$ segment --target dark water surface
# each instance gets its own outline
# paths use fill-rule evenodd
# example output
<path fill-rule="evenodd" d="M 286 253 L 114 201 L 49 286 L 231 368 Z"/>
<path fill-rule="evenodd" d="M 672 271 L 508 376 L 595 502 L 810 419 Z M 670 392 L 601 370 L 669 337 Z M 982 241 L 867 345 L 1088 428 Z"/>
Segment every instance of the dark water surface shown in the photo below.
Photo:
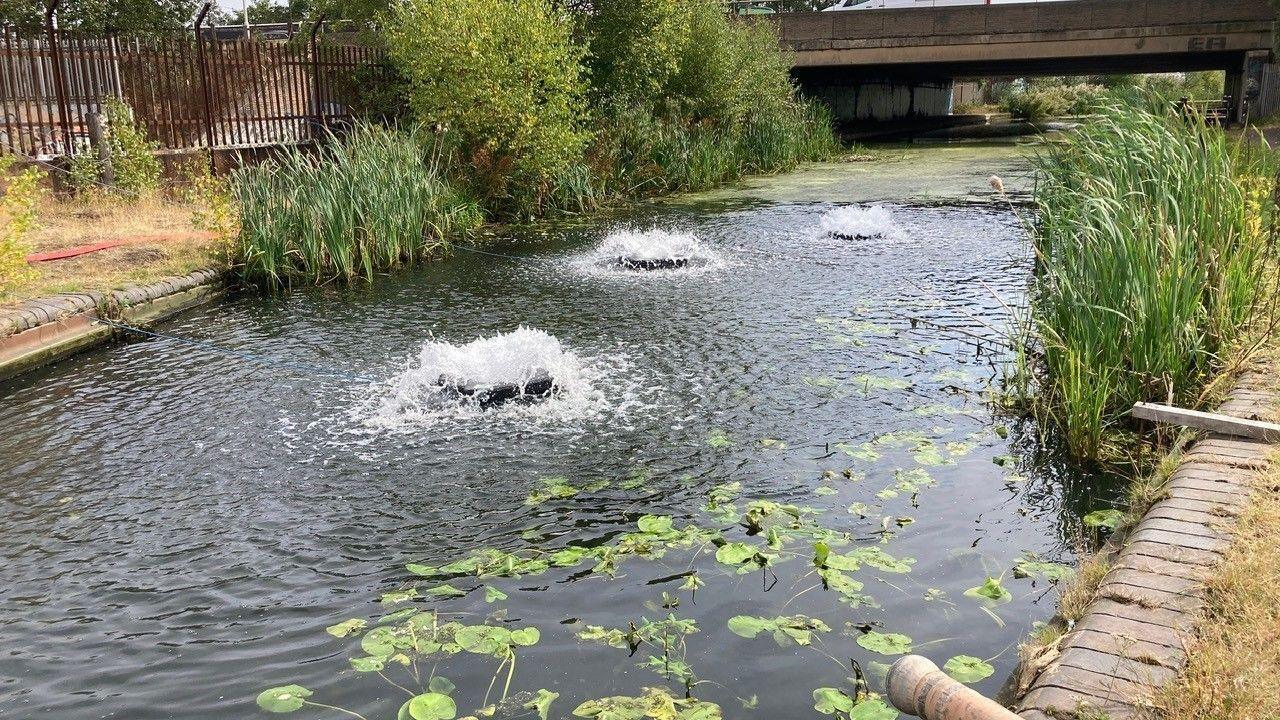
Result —
<path fill-rule="evenodd" d="M 627 558 L 613 579 L 589 572 L 592 563 L 521 578 L 451 579 L 466 597 L 410 601 L 463 621 L 539 627 L 542 641 L 519 651 L 511 692 L 558 691 L 552 717 L 566 717 L 583 700 L 677 683 L 636 664 L 648 657 L 575 638 L 589 624 L 618 627 L 671 612 L 698 622 L 684 657 L 703 681 L 694 695 L 720 704 L 727 718 L 813 718 L 813 688 L 846 685 L 852 658 L 874 678 L 886 658 L 859 647 L 860 624 L 911 637 L 920 652 L 940 662 L 960 653 L 990 660 L 998 672 L 975 687 L 992 695 L 1015 664 L 1017 640 L 1052 612 L 1057 593 L 1042 580 L 1015 579 L 1011 566 L 1027 551 L 1069 562 L 1076 519 L 1097 502 L 1087 479 L 992 462 L 1012 451 L 983 404 L 986 382 L 995 376 L 988 342 L 980 355 L 971 336 L 991 337 L 1028 279 L 1024 230 L 1014 213 L 993 206 L 889 207 L 905 236 L 856 242 L 833 239 L 818 228 L 828 203 L 715 201 L 643 209 L 625 223 L 688 231 L 719 259 L 705 271 L 630 276 L 592 268 L 588 253 L 622 219 L 524 234 L 491 249 L 510 257 L 467 253 L 354 290 L 308 289 L 283 298 L 240 297 L 183 315 L 160 330 L 237 349 L 383 379 L 398 375 L 429 338 L 458 343 L 528 325 L 554 335 L 584 365 L 576 397 L 546 408 L 397 416 L 385 407 L 388 386 L 262 366 L 163 340 L 136 341 L 92 352 L 0 387 L 0 716 L 19 718 L 263 718 L 253 699 L 262 688 L 295 682 L 314 690 L 315 700 L 390 719 L 409 695 L 375 676 L 350 669 L 360 640 L 333 638 L 323 628 L 351 617 L 373 617 L 405 606 L 379 604 L 379 596 L 412 582 L 404 563 L 444 564 L 481 547 L 513 551 L 611 542 L 648 512 L 722 531 L 727 541 L 764 542 L 700 510 L 715 485 L 741 481 L 740 512 L 754 498 L 814 507 L 817 524 L 850 535 L 852 548 L 873 546 L 915 563 L 907 574 L 865 567 L 853 574 L 880 607 L 851 608 L 816 584 L 809 541 L 790 538 L 772 571 L 740 574 L 714 560 L 715 547 L 674 549 L 657 559 Z M 808 648 L 736 636 L 725 625 L 738 614 L 816 616 L 832 628 Z M 460 716 L 480 706 L 498 660 L 465 653 L 442 661 L 437 672 L 455 683 Z M 556 475 L 579 485 L 608 479 L 608 486 L 533 505 L 525 498 Z M 879 457 L 846 455 L 887 432 L 921 431 L 941 457 L 928 461 L 918 442 L 874 444 Z M 989 609 L 963 593 L 998 575 L 1014 600 Z M 933 485 L 885 494 L 923 459 Z M 691 568 L 707 583 L 694 595 L 678 589 Z M 500 589 L 509 599 L 487 604 L 483 585 Z M 678 609 L 660 608 L 664 591 L 681 598 Z M 387 676 L 408 686 L 410 673 L 389 666 Z M 297 717 L 341 717 L 305 707 Z M 846 509 L 865 502 L 865 518 Z"/>

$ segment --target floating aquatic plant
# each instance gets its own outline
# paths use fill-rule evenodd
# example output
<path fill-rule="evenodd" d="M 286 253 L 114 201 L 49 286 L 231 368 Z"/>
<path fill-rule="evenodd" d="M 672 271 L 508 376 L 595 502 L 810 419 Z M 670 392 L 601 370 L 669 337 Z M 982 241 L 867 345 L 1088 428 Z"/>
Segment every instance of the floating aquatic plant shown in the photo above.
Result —
<path fill-rule="evenodd" d="M 966 655 L 957 655 L 947 660 L 942 669 L 953 679 L 966 684 L 980 681 L 994 674 L 995 670 L 993 666 L 979 658 Z"/>
<path fill-rule="evenodd" d="M 783 648 L 791 644 L 806 646 L 811 645 L 814 632 L 824 633 L 830 631 L 830 627 L 821 620 L 800 615 L 767 618 L 744 615 L 739 615 L 729 619 L 727 625 L 729 630 L 735 634 L 745 638 L 752 639 L 763 633 L 770 633 L 776 643 Z"/>
<path fill-rule="evenodd" d="M 985 603 L 994 605 L 1008 603 L 1013 599 L 1010 592 L 1002 586 L 1000 578 L 988 577 L 982 585 L 966 590 L 964 596 L 979 600 Z"/>
<path fill-rule="evenodd" d="M 717 704 L 690 698 L 674 698 L 666 688 L 644 688 L 643 694 L 636 696 L 613 696 L 584 702 L 573 711 L 574 717 L 593 718 L 600 720 L 643 720 L 647 718 L 653 720 L 718 720 L 722 717 L 720 708 Z"/>
<path fill-rule="evenodd" d="M 1042 561 L 1035 555 L 1029 553 L 1015 563 L 1014 574 L 1015 578 L 1042 577 L 1051 582 L 1057 582 L 1074 577 L 1075 571 L 1073 567 L 1060 563 Z"/>
<path fill-rule="evenodd" d="M 1082 521 L 1086 526 L 1096 528 L 1105 528 L 1113 530 L 1123 521 L 1124 515 L 1121 511 L 1114 509 L 1105 509 L 1091 512 L 1085 515 Z"/>
<path fill-rule="evenodd" d="M 875 631 L 869 631 L 859 636 L 856 640 L 859 646 L 872 652 L 890 656 L 905 654 L 912 649 L 912 639 L 905 635 L 894 633 L 882 633 Z"/>

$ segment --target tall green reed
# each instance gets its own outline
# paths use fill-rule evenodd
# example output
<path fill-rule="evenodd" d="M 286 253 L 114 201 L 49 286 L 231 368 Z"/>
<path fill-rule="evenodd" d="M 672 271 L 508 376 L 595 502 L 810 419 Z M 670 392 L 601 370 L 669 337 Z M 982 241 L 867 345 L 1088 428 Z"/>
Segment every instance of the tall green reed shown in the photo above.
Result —
<path fill-rule="evenodd" d="M 371 277 L 374 273 L 408 263 L 445 246 L 453 234 L 476 227 L 483 217 L 477 204 L 457 192 L 444 176 L 441 138 L 421 130 L 402 130 L 362 124 L 342 139 L 332 138 L 315 151 L 293 147 L 260 165 L 239 169 L 232 175 L 231 190 L 240 210 L 239 264 L 246 278 L 276 287 L 300 280 L 318 283 L 335 278 Z"/>
<path fill-rule="evenodd" d="M 1100 115 L 1038 157 L 1034 241 L 1036 272 L 1020 344 L 1031 355 L 1020 358 L 1018 384 L 1035 389 L 1031 405 L 1040 420 L 1061 430 L 1069 451 L 1080 458 L 1100 458 L 1117 449 L 1113 436 L 1135 401 L 1158 401 L 1197 405 L 1208 382 L 1228 365 L 1262 314 L 1272 315 L 1272 242 L 1262 227 L 1270 183 L 1244 147 L 1195 118 L 1182 117 L 1154 100 L 1116 99 L 1103 104 Z"/>

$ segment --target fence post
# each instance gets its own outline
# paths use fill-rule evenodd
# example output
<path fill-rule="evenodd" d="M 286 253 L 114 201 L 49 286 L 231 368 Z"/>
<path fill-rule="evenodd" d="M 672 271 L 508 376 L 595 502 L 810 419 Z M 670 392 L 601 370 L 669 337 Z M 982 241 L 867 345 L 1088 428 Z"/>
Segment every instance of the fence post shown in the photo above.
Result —
<path fill-rule="evenodd" d="M 212 115 L 212 105 L 209 82 L 209 76 L 203 37 L 202 26 L 212 6 L 212 1 L 206 1 L 196 17 L 194 25 L 194 35 L 197 47 L 197 55 L 202 87 L 204 118 L 206 137 L 206 142 L 209 155 L 209 165 L 210 173 L 216 175 L 217 169 L 214 153 L 214 137 Z"/>
<path fill-rule="evenodd" d="M 327 13 L 322 12 L 316 19 L 312 26 L 310 33 L 310 48 L 312 65 L 313 105 L 314 113 L 318 122 L 313 125 L 313 139 L 315 139 L 318 125 L 327 129 L 327 119 L 323 111 L 320 94 L 321 87 L 319 71 L 320 67 L 317 49 L 317 35 L 326 17 Z"/>
<path fill-rule="evenodd" d="M 64 74 L 60 50 L 56 16 L 61 0 L 48 0 L 45 15 L 46 31 L 49 44 L 55 91 L 58 104 L 63 141 L 64 154 L 69 156 L 75 153 L 71 135 L 70 106 L 66 90 Z"/>
<path fill-rule="evenodd" d="M 107 130 L 103 114 L 99 112 L 95 112 L 87 114 L 88 133 L 91 146 L 96 150 L 100 169 L 100 181 L 107 186 L 115 186 L 115 176 L 111 156 L 110 144 L 107 139 Z"/>

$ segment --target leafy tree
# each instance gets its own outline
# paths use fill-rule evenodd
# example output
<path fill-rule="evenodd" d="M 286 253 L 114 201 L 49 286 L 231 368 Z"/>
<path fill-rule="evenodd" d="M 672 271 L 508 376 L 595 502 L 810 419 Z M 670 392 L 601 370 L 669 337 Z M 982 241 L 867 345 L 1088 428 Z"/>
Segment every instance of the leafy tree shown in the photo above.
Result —
<path fill-rule="evenodd" d="M 690 5 L 687 0 L 598 0 L 595 13 L 589 16 L 587 27 L 590 49 L 590 68 L 594 94 L 603 102 L 620 107 L 637 107 L 649 110 L 680 68 L 680 60 L 691 40 Z"/>
<path fill-rule="evenodd" d="M 189 23 L 200 6 L 199 0 L 61 0 L 57 14 L 60 28 L 95 32 L 116 31 L 128 33 L 149 34 L 180 28 Z M 7 0 L 0 3 L 0 24 L 12 25 L 25 34 L 39 33 L 45 28 L 44 17 L 47 3 L 40 0 Z"/>
<path fill-rule="evenodd" d="M 586 87 L 582 74 L 582 49 L 573 42 L 571 24 L 565 12 L 554 8 L 547 0 L 500 0 L 485 4 L 470 0 L 407 0 L 390 11 L 385 36 L 390 55 L 407 81 L 410 108 L 418 119 L 449 128 L 478 173 L 483 188 L 492 198 L 507 197 L 518 208 L 531 209 L 540 203 L 554 178 L 579 160 L 589 135 L 584 129 Z"/>

